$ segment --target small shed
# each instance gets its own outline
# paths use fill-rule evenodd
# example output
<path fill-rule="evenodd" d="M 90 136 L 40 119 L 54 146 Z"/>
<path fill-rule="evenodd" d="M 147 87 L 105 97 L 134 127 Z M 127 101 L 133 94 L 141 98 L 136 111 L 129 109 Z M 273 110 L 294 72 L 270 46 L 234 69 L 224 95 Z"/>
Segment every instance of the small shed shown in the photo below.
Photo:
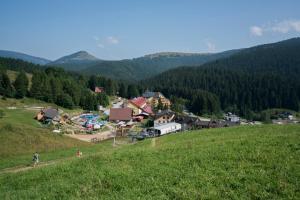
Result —
<path fill-rule="evenodd" d="M 49 121 L 54 120 L 59 121 L 59 113 L 58 109 L 50 108 L 44 108 L 46 109 L 42 109 L 39 113 L 38 112 L 35 118 L 36 119 L 39 121 Z"/>

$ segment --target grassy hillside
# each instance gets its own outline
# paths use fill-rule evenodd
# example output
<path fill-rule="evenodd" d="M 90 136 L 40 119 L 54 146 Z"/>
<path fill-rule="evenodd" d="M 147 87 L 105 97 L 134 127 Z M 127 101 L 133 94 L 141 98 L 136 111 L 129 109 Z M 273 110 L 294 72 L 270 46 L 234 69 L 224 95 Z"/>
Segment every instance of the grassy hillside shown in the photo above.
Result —
<path fill-rule="evenodd" d="M 31 155 L 36 151 L 43 153 L 49 152 L 50 153 L 54 151 L 85 146 L 90 145 L 88 144 L 65 136 L 53 134 L 50 129 L 41 127 L 43 126 L 35 120 L 34 117 L 37 111 L 25 109 L 23 105 L 32 106 L 32 105 L 39 106 L 49 106 L 45 102 L 32 100 L 32 99 L 17 100 L 13 99 L 9 99 L 5 100 L 0 100 L 0 109 L 4 114 L 3 118 L 0 118 L 0 169 L 3 168 L 13 166 L 30 162 Z M 7 109 L 11 106 L 17 107 L 15 109 Z"/>
<path fill-rule="evenodd" d="M 0 199 L 7 199 L 150 199 L 300 199 L 299 183 L 300 177 L 300 125 L 281 126 L 265 125 L 263 126 L 240 127 L 204 130 L 175 134 L 148 140 L 132 145 L 124 145 L 119 148 L 112 148 L 107 142 L 103 144 L 103 148 L 97 150 L 98 153 L 79 159 L 69 159 L 54 165 L 47 166 L 14 174 L 13 173 L 0 175 Z M 98 148 L 102 145 L 95 145 L 89 149 Z"/>

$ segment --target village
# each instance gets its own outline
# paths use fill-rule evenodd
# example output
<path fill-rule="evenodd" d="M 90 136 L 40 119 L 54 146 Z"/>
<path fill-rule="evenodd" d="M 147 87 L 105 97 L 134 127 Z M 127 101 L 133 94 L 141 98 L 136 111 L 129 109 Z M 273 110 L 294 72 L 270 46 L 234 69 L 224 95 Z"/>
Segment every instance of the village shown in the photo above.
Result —
<path fill-rule="evenodd" d="M 157 137 L 162 135 L 190 130 L 209 128 L 218 128 L 245 125 L 258 125 L 262 123 L 258 121 L 249 121 L 241 119 L 239 116 L 231 112 L 225 113 L 222 119 L 214 119 L 197 116 L 185 110 L 181 113 L 176 113 L 170 109 L 172 102 L 160 92 L 155 92 L 147 90 L 140 96 L 130 99 L 123 98 L 115 96 L 108 107 L 98 106 L 98 112 L 86 111 L 70 115 L 56 108 L 51 107 L 41 108 L 34 118 L 43 124 L 52 125 L 53 129 L 53 133 L 61 133 L 73 138 L 88 142 L 97 143 L 104 140 L 117 137 L 129 137 L 131 141 L 140 140 L 151 137 Z M 293 117 L 292 113 L 281 113 L 282 119 L 278 119 L 271 121 L 275 124 L 298 123 Z M 105 92 L 104 87 L 95 87 L 94 94 Z M 159 107 L 164 109 L 156 109 Z"/>

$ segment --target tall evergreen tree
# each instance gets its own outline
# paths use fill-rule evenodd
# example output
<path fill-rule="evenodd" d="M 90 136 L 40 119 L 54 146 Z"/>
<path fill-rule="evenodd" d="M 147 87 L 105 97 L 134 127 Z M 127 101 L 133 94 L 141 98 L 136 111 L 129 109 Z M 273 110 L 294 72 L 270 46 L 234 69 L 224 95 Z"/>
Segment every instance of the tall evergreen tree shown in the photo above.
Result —
<path fill-rule="evenodd" d="M 26 95 L 28 90 L 28 86 L 29 82 L 27 77 L 24 71 L 21 71 L 18 75 L 14 83 L 14 87 L 16 91 L 15 94 L 16 98 L 22 98 Z"/>
<path fill-rule="evenodd" d="M 97 95 L 97 100 L 99 103 L 101 105 L 105 107 L 109 105 L 109 97 L 104 93 L 100 93 L 98 94 Z"/>
<path fill-rule="evenodd" d="M 43 99 L 42 84 L 43 80 L 42 79 L 41 72 L 35 72 L 32 77 L 32 83 L 30 91 L 30 96 L 37 99 Z"/>
<path fill-rule="evenodd" d="M 127 97 L 127 89 L 124 83 L 121 83 L 119 89 L 119 96 L 125 98 Z"/>
<path fill-rule="evenodd" d="M 139 93 L 137 87 L 134 85 L 132 84 L 128 86 L 128 91 L 127 95 L 128 93 L 128 98 L 133 98 L 139 96 Z"/>
<path fill-rule="evenodd" d="M 0 75 L 0 95 L 3 95 L 5 97 L 13 97 L 14 95 L 14 90 L 12 86 L 9 78 L 5 71 L 2 71 Z"/>

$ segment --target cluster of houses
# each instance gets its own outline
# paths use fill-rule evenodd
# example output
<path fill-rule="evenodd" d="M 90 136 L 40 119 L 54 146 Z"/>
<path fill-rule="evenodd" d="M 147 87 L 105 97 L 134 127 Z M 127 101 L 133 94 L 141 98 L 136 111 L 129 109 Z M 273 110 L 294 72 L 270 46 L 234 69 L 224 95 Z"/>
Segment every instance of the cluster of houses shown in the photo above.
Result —
<path fill-rule="evenodd" d="M 224 120 L 219 120 L 201 119 L 194 115 L 182 114 L 178 114 L 170 110 L 171 101 L 165 97 L 162 93 L 147 91 L 140 96 L 128 100 L 126 99 L 119 98 L 113 103 L 111 108 L 107 109 L 99 107 L 103 114 L 108 116 L 108 121 L 102 121 L 100 119 L 98 114 L 83 114 L 75 116 L 70 119 L 66 116 L 61 117 L 58 109 L 48 108 L 43 109 L 36 115 L 36 119 L 45 123 L 53 122 L 62 124 L 69 120 L 73 124 L 78 126 L 87 130 L 95 130 L 99 129 L 109 121 L 115 125 L 122 136 L 128 133 L 132 128 L 136 124 L 143 121 L 144 119 L 148 119 L 153 122 L 153 126 L 142 131 L 154 135 L 163 135 L 168 133 L 186 130 L 208 128 L 212 128 L 234 126 L 240 124 L 240 118 L 232 113 L 228 113 L 224 116 Z M 104 88 L 100 87 L 95 87 L 95 93 L 100 93 L 104 92 Z M 163 110 L 154 111 L 160 103 Z"/>
<path fill-rule="evenodd" d="M 299 123 L 299 122 L 294 116 L 291 112 L 286 111 L 282 112 L 275 114 L 276 115 L 272 117 L 276 119 L 272 119 L 272 123 L 275 124 L 290 124 Z"/>
<path fill-rule="evenodd" d="M 109 116 L 109 121 L 117 122 L 118 121 L 137 121 L 139 122 L 146 118 L 152 117 L 155 116 L 153 109 L 157 106 L 160 101 L 164 107 L 169 108 L 171 104 L 170 100 L 165 97 L 164 95 L 159 92 L 154 92 L 146 91 L 142 96 L 131 99 L 126 102 L 122 102 L 124 103 L 118 107 L 113 107 L 110 109 Z"/>
<path fill-rule="evenodd" d="M 162 135 L 167 133 L 174 132 L 181 130 L 186 130 L 206 128 L 211 128 L 224 127 L 235 126 L 240 124 L 240 119 L 238 116 L 231 113 L 227 113 L 224 117 L 224 120 L 203 120 L 196 116 L 191 116 L 183 114 L 179 115 L 169 109 L 171 105 L 170 100 L 165 97 L 162 93 L 156 92 L 146 91 L 142 96 L 131 99 L 125 102 L 119 107 L 112 107 L 109 112 L 109 121 L 117 123 L 124 122 L 122 125 L 122 134 L 124 129 L 130 130 L 132 122 L 140 122 L 146 119 L 150 118 L 153 122 L 153 127 L 146 130 L 151 133 Z M 165 109 L 154 112 L 153 110 L 160 102 Z"/>

